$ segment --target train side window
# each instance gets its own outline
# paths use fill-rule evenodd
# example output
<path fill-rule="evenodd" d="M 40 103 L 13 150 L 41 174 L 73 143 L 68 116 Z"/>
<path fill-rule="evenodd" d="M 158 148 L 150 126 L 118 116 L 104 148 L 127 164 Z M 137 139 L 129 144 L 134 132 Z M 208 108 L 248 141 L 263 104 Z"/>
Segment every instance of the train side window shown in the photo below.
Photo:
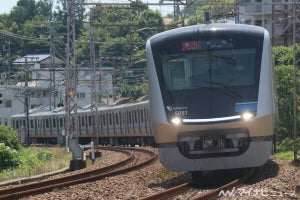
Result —
<path fill-rule="evenodd" d="M 82 115 L 81 120 L 81 124 L 83 128 L 85 125 L 84 115 L 83 117 Z"/>
<path fill-rule="evenodd" d="M 88 125 L 89 127 L 92 126 L 92 116 L 88 116 Z"/>
<path fill-rule="evenodd" d="M 102 116 L 103 125 L 106 126 L 106 121 L 105 114 L 103 115 Z"/>
<path fill-rule="evenodd" d="M 46 124 L 46 128 L 49 128 L 49 119 L 47 119 L 45 120 Z"/>
<path fill-rule="evenodd" d="M 41 128 L 41 121 L 42 120 L 38 119 L 38 128 Z"/>
<path fill-rule="evenodd" d="M 140 110 L 140 119 L 143 124 L 144 121 L 144 110 Z"/>
<path fill-rule="evenodd" d="M 56 118 L 53 118 L 52 122 L 53 128 L 56 128 Z"/>
<path fill-rule="evenodd" d="M 61 129 L 63 126 L 63 118 L 59 118 L 60 125 Z"/>
<path fill-rule="evenodd" d="M 19 121 L 17 119 L 15 122 L 16 129 L 19 129 L 20 128 L 19 123 Z"/>
<path fill-rule="evenodd" d="M 116 113 L 115 115 L 116 121 L 116 125 L 120 124 L 119 123 L 119 113 Z"/>
<path fill-rule="evenodd" d="M 33 129 L 34 128 L 34 124 L 32 118 L 30 121 L 30 128 Z"/>
<path fill-rule="evenodd" d="M 132 121 L 132 117 L 131 119 L 132 115 L 131 117 L 131 111 L 128 112 L 129 118 L 129 122 L 131 125 Z"/>
<path fill-rule="evenodd" d="M 134 111 L 134 118 L 136 120 L 134 120 L 136 124 L 138 121 L 138 116 L 136 115 L 138 115 L 137 111 Z"/>
<path fill-rule="evenodd" d="M 23 120 L 22 123 L 23 127 L 25 127 L 25 120 Z"/>
<path fill-rule="evenodd" d="M 109 114 L 109 125 L 112 125 L 112 114 Z"/>
<path fill-rule="evenodd" d="M 120 110 L 119 115 L 119 122 L 121 125 L 122 121 L 122 114 Z"/>

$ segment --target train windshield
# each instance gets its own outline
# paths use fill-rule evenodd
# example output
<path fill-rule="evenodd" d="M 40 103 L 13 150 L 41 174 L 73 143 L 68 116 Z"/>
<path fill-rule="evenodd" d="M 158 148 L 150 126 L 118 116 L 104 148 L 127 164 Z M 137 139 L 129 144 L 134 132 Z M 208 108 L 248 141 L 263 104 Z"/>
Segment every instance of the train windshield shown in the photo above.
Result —
<path fill-rule="evenodd" d="M 202 88 L 208 87 L 210 88 L 223 87 L 250 86 L 255 84 L 255 57 L 256 51 L 252 48 L 249 49 L 243 49 L 234 51 L 225 49 L 225 50 L 206 51 L 202 51 L 190 53 L 186 53 L 181 55 L 166 55 L 161 57 L 165 89 L 170 91 L 187 89 Z"/>
<path fill-rule="evenodd" d="M 246 35 L 222 34 L 224 35 L 207 36 L 203 38 L 193 35 L 182 38 L 177 38 L 172 41 L 166 41 L 158 42 L 152 46 L 154 60 L 167 115 L 169 119 L 178 114 L 184 118 L 193 119 L 200 119 L 219 118 L 238 115 L 236 107 L 237 103 L 250 102 L 257 102 L 263 40 L 262 34 L 252 35 Z"/>

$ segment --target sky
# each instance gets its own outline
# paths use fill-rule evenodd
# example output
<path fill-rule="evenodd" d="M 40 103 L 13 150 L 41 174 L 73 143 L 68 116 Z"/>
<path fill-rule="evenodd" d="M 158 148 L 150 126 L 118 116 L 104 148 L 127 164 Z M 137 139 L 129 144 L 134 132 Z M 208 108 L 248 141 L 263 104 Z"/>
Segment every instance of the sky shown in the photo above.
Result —
<path fill-rule="evenodd" d="M 13 7 L 17 5 L 18 0 L 1 0 L 0 13 L 1 14 L 5 13 L 9 13 Z M 151 6 L 150 8 L 154 10 L 157 10 L 161 12 L 163 16 L 171 12 L 173 12 L 173 6 Z M 130 1 L 128 0 L 109 0 L 111 1 L 105 0 L 90 0 L 87 2 L 120 2 L 125 3 Z M 158 0 L 143 0 L 143 2 L 148 3 L 157 3 L 160 1 Z M 170 1 L 166 1 L 166 3 L 170 3 Z"/>
<path fill-rule="evenodd" d="M 18 0 L 2 0 L 0 8 L 0 14 L 7 13 L 9 13 L 13 7 L 14 6 L 16 5 Z"/>

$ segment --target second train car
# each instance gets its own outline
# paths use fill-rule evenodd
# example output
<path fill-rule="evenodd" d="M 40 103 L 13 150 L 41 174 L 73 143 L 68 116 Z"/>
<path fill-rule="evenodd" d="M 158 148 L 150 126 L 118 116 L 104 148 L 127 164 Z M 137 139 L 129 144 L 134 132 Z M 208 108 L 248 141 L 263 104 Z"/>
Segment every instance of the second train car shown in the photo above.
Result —
<path fill-rule="evenodd" d="M 149 82 L 150 112 L 154 137 L 159 148 L 159 155 L 161 163 L 168 169 L 172 171 L 189 171 L 193 172 L 211 170 L 255 167 L 264 164 L 271 154 L 273 133 L 276 126 L 277 113 L 276 92 L 272 54 L 272 48 L 268 31 L 263 28 L 249 25 L 233 24 L 209 24 L 184 27 L 163 32 L 153 36 L 147 41 L 146 47 Z"/>

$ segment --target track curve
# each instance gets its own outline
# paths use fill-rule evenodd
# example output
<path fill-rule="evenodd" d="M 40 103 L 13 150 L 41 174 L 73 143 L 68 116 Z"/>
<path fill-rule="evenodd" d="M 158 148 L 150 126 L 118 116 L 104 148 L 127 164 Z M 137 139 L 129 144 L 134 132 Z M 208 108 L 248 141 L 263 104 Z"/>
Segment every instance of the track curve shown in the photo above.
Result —
<path fill-rule="evenodd" d="M 49 180 L 45 180 L 24 185 L 20 185 L 7 188 L 0 190 L 0 199 L 15 199 L 48 191 L 58 188 L 74 185 L 87 182 L 95 181 L 106 177 L 113 176 L 131 171 L 144 166 L 150 163 L 155 160 L 157 156 L 154 152 L 143 149 L 133 148 L 114 148 L 106 147 L 101 149 L 121 152 L 127 155 L 127 158 L 119 162 L 109 166 L 103 167 L 97 169 L 89 170 L 80 173 L 72 174 L 57 178 Z M 148 155 L 148 159 L 139 163 L 137 156 L 135 156 L 133 152 L 140 152 Z"/>
<path fill-rule="evenodd" d="M 233 189 L 231 188 L 237 187 L 244 183 L 252 177 L 255 171 L 254 167 L 247 173 L 241 177 L 232 181 L 213 190 L 205 193 L 201 195 L 192 197 L 191 199 L 194 200 L 205 200 L 214 198 L 219 196 L 220 193 L 223 189 L 223 191 Z M 193 182 L 187 182 L 164 191 L 147 197 L 142 198 L 139 200 L 148 200 L 167 199 L 173 197 L 179 193 L 184 193 L 188 191 L 192 191 L 195 190 L 192 186 L 193 186 Z"/>

